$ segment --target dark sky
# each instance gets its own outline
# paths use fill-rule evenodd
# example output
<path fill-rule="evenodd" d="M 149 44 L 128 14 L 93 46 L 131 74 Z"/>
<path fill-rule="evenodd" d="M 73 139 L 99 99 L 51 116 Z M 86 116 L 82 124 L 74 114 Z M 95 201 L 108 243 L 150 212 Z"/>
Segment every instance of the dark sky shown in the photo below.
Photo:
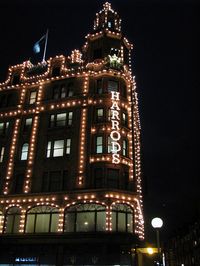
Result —
<path fill-rule="evenodd" d="M 198 132 L 199 116 L 199 100 L 197 96 L 198 85 L 197 74 L 197 53 L 198 49 L 197 38 L 199 34 L 197 18 L 200 12 L 199 4 L 193 0 L 188 1 L 118 0 L 112 0 L 112 7 L 121 15 L 123 32 L 134 45 L 133 58 L 133 69 L 136 79 L 139 98 L 139 105 L 142 129 L 142 150 L 145 209 L 147 240 L 151 240 L 153 232 L 150 223 L 152 217 L 159 216 L 163 218 L 164 224 L 162 231 L 163 238 L 170 235 L 175 229 L 194 219 L 200 203 Z M 95 13 L 101 9 L 104 1 L 98 0 L 81 0 L 77 1 L 61 0 L 22 1 L 16 0 L 11 2 L 2 0 L 0 4 L 0 29 L 1 33 L 0 50 L 0 81 L 5 80 L 8 66 L 20 63 L 30 58 L 34 60 L 32 49 L 34 43 L 49 29 L 49 38 L 47 50 L 47 58 L 58 54 L 69 55 L 71 50 L 82 46 L 85 41 L 84 36 L 92 30 Z"/>

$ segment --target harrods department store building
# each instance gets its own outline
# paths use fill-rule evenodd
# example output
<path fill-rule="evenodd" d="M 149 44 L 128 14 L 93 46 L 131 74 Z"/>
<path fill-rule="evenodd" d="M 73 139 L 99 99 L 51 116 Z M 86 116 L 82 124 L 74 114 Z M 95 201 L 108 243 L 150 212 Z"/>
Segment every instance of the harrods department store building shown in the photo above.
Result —
<path fill-rule="evenodd" d="M 136 85 L 131 70 L 131 54 L 132 46 L 121 32 L 121 20 L 109 3 L 105 3 L 102 10 L 96 14 L 93 32 L 86 36 L 86 42 L 82 49 L 72 51 L 71 56 L 59 55 L 34 66 L 29 60 L 9 68 L 7 81 L 0 84 L 0 246 L 0 265 L 133 265 L 132 250 L 138 242 L 144 238 L 144 228 L 141 183 L 140 144 L 140 129 Z"/>

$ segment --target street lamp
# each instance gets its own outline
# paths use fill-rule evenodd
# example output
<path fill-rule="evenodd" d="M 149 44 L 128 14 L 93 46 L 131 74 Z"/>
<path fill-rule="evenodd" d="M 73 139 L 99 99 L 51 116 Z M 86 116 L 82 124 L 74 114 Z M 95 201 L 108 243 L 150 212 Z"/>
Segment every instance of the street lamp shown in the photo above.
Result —
<path fill-rule="evenodd" d="M 163 222 L 161 218 L 155 217 L 157 218 L 153 218 L 151 222 L 152 227 L 156 229 L 157 246 L 158 250 L 159 258 L 159 264 L 162 260 L 161 253 L 160 244 L 159 229 L 163 226 Z"/>

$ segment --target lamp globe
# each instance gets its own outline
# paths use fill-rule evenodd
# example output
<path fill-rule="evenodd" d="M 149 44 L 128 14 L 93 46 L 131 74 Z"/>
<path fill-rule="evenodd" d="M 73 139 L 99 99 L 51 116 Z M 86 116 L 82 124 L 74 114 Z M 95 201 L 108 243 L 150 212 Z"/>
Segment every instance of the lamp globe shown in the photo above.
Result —
<path fill-rule="evenodd" d="M 162 227 L 163 226 L 163 222 L 161 218 L 156 217 L 152 219 L 151 223 L 152 227 L 157 229 Z"/>

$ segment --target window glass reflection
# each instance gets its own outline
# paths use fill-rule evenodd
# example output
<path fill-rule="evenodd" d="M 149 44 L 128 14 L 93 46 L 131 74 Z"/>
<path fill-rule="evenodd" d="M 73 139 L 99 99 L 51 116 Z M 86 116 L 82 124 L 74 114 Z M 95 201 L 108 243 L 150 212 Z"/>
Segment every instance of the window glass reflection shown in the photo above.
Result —
<path fill-rule="evenodd" d="M 93 212 L 80 212 L 79 214 L 78 212 L 77 219 L 77 230 L 75 231 L 79 232 L 83 232 L 94 231 L 95 227 L 95 213 Z"/>
<path fill-rule="evenodd" d="M 67 209 L 66 208 L 65 215 L 64 232 L 81 232 L 100 231 L 105 231 L 106 229 L 106 214 L 105 207 L 99 204 L 80 204 Z"/>
<path fill-rule="evenodd" d="M 128 205 L 124 204 L 117 204 L 113 206 L 112 211 L 112 230 L 115 231 L 124 232 L 128 232 L 132 233 L 133 231 L 133 210 Z"/>
<path fill-rule="evenodd" d="M 58 230 L 58 225 L 59 213 L 57 208 L 46 206 L 39 206 L 29 210 L 28 214 L 27 212 L 26 221 L 25 232 L 28 233 L 40 233 L 57 232 Z"/>
<path fill-rule="evenodd" d="M 4 232 L 7 233 L 17 233 L 19 232 L 20 218 L 20 209 L 16 207 L 11 207 L 13 208 L 8 209 L 6 216 L 6 223 Z"/>
<path fill-rule="evenodd" d="M 47 233 L 49 231 L 49 227 L 50 215 L 48 214 L 37 214 L 36 218 L 36 222 L 35 231 L 37 233 Z"/>

